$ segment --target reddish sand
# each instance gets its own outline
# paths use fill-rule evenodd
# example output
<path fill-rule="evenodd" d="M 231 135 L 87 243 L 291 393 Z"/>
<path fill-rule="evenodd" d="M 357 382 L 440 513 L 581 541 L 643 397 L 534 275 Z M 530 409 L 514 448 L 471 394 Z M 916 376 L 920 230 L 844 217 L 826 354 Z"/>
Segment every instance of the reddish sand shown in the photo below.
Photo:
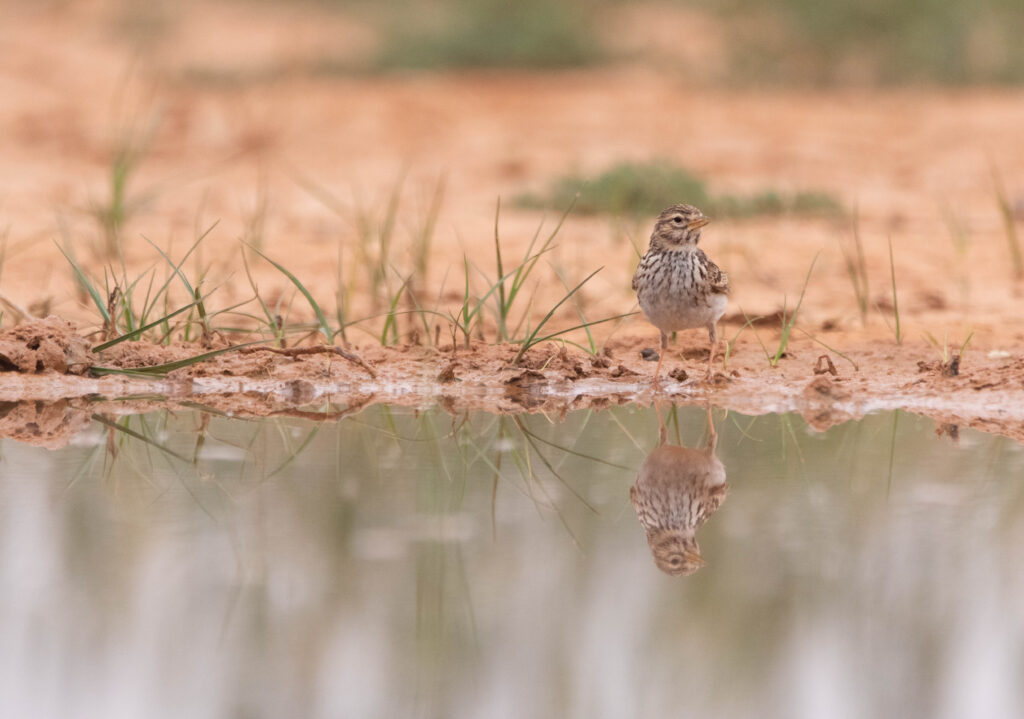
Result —
<path fill-rule="evenodd" d="M 829 397 L 838 408 L 820 423 L 876 408 L 901 406 L 934 415 L 940 422 L 970 424 L 1021 437 L 1024 378 L 1024 319 L 991 174 L 999 170 L 1012 203 L 1024 200 L 1024 94 L 1009 89 L 800 91 L 719 89 L 689 83 L 677 65 L 637 64 L 560 74 L 432 74 L 314 76 L 308 71 L 324 53 L 357 55 L 373 45 L 373 33 L 351 18 L 249 3 L 185 5 L 154 40 L 116 30 L 115 4 L 7 5 L 0 33 L 0 157 L 3 322 L 9 328 L 20 313 L 67 317 L 95 342 L 98 320 L 52 240 L 67 237 L 80 262 L 97 278 L 109 264 L 93 209 L 107 201 L 114 148 L 127 137 L 149 138 L 127 193 L 131 210 L 121 230 L 130 278 L 156 265 L 158 284 L 167 272 L 143 234 L 178 259 L 203 227 L 220 222 L 183 269 L 209 292 L 212 310 L 252 298 L 241 262 L 239 237 L 253 241 L 296 274 L 331 313 L 340 287 L 355 318 L 381 313 L 383 298 L 373 296 L 368 269 L 379 256 L 374 241 L 360 238 L 360 217 L 378 226 L 391 191 L 405 177 L 388 281 L 392 293 L 414 266 L 412 236 L 423 221 L 438 177 L 445 177 L 445 195 L 419 294 L 441 313 L 458 311 L 463 256 L 493 276 L 493 215 L 496 198 L 503 197 L 501 235 L 507 264 L 521 257 L 543 214 L 511 208 L 511 198 L 569 171 L 593 173 L 621 160 L 667 159 L 705 176 L 715 191 L 828 191 L 857 212 L 866 255 L 871 309 L 862 323 L 840 249 L 852 236 L 850 221 L 786 217 L 712 222 L 702 243 L 736 288 L 722 334 L 731 341 L 742 326 L 742 312 L 770 317 L 795 301 L 813 259 L 818 256 L 788 356 L 771 368 L 750 328 L 740 333 L 722 383 L 663 387 L 686 400 L 713 399 L 742 411 L 802 410 Z M 368 320 L 348 330 L 354 349 L 375 368 L 376 380 L 339 358 L 303 357 L 257 355 L 218 359 L 199 372 L 274 383 L 271 398 L 237 398 L 255 411 L 270 411 L 295 382 L 311 381 L 316 400 L 326 391 L 343 406 L 365 399 L 421 404 L 441 398 L 453 408 L 548 409 L 650 398 L 639 348 L 655 344 L 656 332 L 639 316 L 596 332 L 612 353 L 607 365 L 549 343 L 531 353 L 529 364 L 545 375 L 508 384 L 510 348 L 479 343 L 455 355 L 454 382 L 435 381 L 451 362 L 449 330 L 443 329 L 440 348 L 376 346 L 382 320 Z M 651 222 L 570 216 L 549 259 L 526 290 L 534 323 L 564 292 L 552 266 L 573 282 L 604 266 L 579 297 L 589 320 L 636 309 L 628 281 Z M 0 395 L 5 401 L 141 391 L 138 383 L 3 374 Z M 255 257 L 252 271 L 263 297 L 294 322 L 312 320 L 312 313 L 281 274 Z M 925 334 L 956 348 L 974 332 L 958 376 L 944 377 L 937 368 L 942 356 Z M 894 249 L 903 344 L 894 339 L 888 241 Z M 758 336 L 773 349 L 778 342 L 778 322 L 759 325 Z M 812 374 L 821 354 L 829 354 L 839 376 Z M 679 348 L 705 346 L 699 332 L 681 337 Z M 621 21 L 638 33 L 647 8 Z M 222 78 L 218 85 L 191 82 L 197 71 Z M 416 324 L 402 321 L 402 343 L 411 344 Z M 579 321 L 571 310 L 554 320 L 562 328 Z M 966 241 L 958 247 L 949 223 L 960 226 Z M 700 359 L 685 360 L 688 373 L 699 374 Z M 104 362 L 142 362 L 123 353 Z M 223 316 L 223 325 L 244 324 L 244 318 Z M 152 362 L 168 350 L 147 348 Z M 492 319 L 482 333 L 494 340 Z"/>

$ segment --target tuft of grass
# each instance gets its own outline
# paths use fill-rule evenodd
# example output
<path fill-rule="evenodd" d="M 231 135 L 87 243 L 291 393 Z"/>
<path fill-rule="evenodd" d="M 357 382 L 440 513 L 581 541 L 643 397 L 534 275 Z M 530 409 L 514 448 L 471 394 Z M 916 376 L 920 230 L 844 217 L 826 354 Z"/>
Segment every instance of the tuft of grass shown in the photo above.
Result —
<path fill-rule="evenodd" d="M 512 68 L 533 69 L 575 67 L 594 63 L 606 56 L 593 29 L 590 5 L 579 0 L 552 2 L 545 0 L 449 0 L 431 6 L 431 18 L 405 3 L 401 24 L 396 23 L 386 30 L 377 61 L 378 67 L 427 69 L 448 68 Z"/>
<path fill-rule="evenodd" d="M 866 325 L 867 314 L 869 305 L 869 290 L 868 275 L 859 226 L 858 215 L 855 210 L 852 224 L 853 236 L 852 248 L 848 249 L 840 242 L 840 248 L 843 254 L 846 271 L 851 283 L 856 299 L 862 326 Z"/>
<path fill-rule="evenodd" d="M 529 307 L 525 309 L 519 323 L 510 330 L 509 323 L 512 310 L 525 284 L 531 275 L 540 257 L 553 249 L 553 244 L 566 219 L 575 206 L 575 196 L 567 205 L 559 220 L 547 238 L 535 252 L 534 249 L 539 238 L 543 223 L 539 224 L 524 254 L 523 259 L 515 269 L 506 275 L 501 248 L 499 225 L 501 203 L 499 198 L 496 205 L 494 231 L 495 254 L 498 279 L 491 285 L 494 289 L 495 317 L 498 326 L 497 331 L 497 341 L 510 341 L 528 315 Z M 506 286 L 506 280 L 511 283 Z"/>
<path fill-rule="evenodd" d="M 958 282 L 961 298 L 961 304 L 965 309 L 969 303 L 970 287 L 968 269 L 969 265 L 968 256 L 970 248 L 970 237 L 967 231 L 948 203 L 941 203 L 940 208 L 951 238 L 956 255 L 958 271 Z"/>
<path fill-rule="evenodd" d="M 339 241 L 335 316 L 343 342 L 348 343 L 347 329 L 361 321 L 350 319 L 351 294 L 364 288 L 370 298 L 372 311 L 391 316 L 394 323 L 401 314 L 421 315 L 434 235 L 445 194 L 446 182 L 443 174 L 435 181 L 425 209 L 417 212 L 404 208 L 405 174 L 401 173 L 388 191 L 382 204 L 369 202 L 356 195 L 350 203 L 341 200 L 328 188 L 306 177 L 296 176 L 295 182 L 337 217 L 353 225 L 357 239 L 350 248 Z M 408 311 L 400 312 L 391 306 L 397 295 L 405 298 Z M 408 238 L 406 242 L 401 242 L 399 230 L 403 228 Z M 388 336 L 400 334 L 396 325 Z M 400 287 L 396 288 L 391 280 L 398 278 Z M 402 222 L 406 217 L 413 217 L 410 222 Z M 355 258 L 346 263 L 349 253 Z"/>
<path fill-rule="evenodd" d="M 725 344 L 725 350 L 722 362 L 723 371 L 727 370 L 727 364 L 736 343 L 742 333 L 754 323 L 763 318 L 762 317 L 748 318 L 745 312 L 740 308 L 741 313 L 743 313 L 746 321 L 736 333 L 731 340 L 727 340 Z"/>
<path fill-rule="evenodd" d="M 815 265 L 820 253 L 817 253 L 812 261 L 807 274 L 797 304 L 790 314 L 788 310 L 787 300 L 786 296 L 783 303 L 781 332 L 778 346 L 773 354 L 768 348 L 758 334 L 754 326 L 755 336 L 760 344 L 771 367 L 775 368 L 786 351 L 791 333 L 796 321 Z M 755 320 L 751 320 L 744 312 L 744 317 L 746 321 L 744 326 L 752 325 Z"/>
<path fill-rule="evenodd" d="M 116 141 L 111 154 L 106 194 L 105 198 L 92 200 L 87 213 L 97 222 L 103 239 L 101 255 L 108 260 L 122 257 L 123 228 L 133 215 L 151 201 L 157 193 L 155 188 L 139 192 L 131 185 L 140 165 L 148 154 L 159 125 L 159 117 L 154 115 L 142 129 L 128 128 Z"/>
<path fill-rule="evenodd" d="M 126 341 L 137 339 L 142 336 L 145 332 L 155 328 L 165 326 L 168 321 L 180 314 L 191 309 L 200 302 L 198 301 L 186 305 L 172 312 L 134 330 L 123 334 L 115 338 L 93 347 L 92 352 L 99 353 L 116 345 Z"/>
<path fill-rule="evenodd" d="M 150 242 L 168 268 L 167 277 L 159 284 L 156 280 L 156 264 L 130 278 L 123 264 L 120 270 L 106 267 L 102 280 L 92 279 L 77 261 L 69 238 L 65 234 L 65 247 L 57 246 L 69 264 L 86 302 L 91 299 L 100 319 L 102 343 L 93 349 L 100 352 L 125 341 L 143 338 L 159 343 L 170 342 L 175 331 L 181 330 L 184 341 L 190 341 L 190 328 L 197 324 L 201 331 L 199 340 L 204 347 L 210 347 L 215 334 L 222 332 L 213 326 L 217 317 L 231 313 L 245 315 L 235 310 L 251 300 L 211 312 L 206 303 L 210 293 L 201 292 L 201 280 L 195 284 L 185 276 L 182 266 L 217 224 L 215 223 L 199 236 L 179 262 L 175 263 L 165 251 Z M 172 298 L 171 286 L 175 279 L 179 279 L 187 298 L 183 301 Z M 251 330 L 226 328 L 227 331 L 247 332 Z M 176 319 L 187 312 L 184 318 Z"/>
<path fill-rule="evenodd" d="M 955 355 L 951 354 L 949 343 L 948 332 L 944 334 L 944 339 L 941 345 L 933 335 L 925 330 L 924 334 L 925 338 L 934 348 L 941 360 L 943 367 L 948 367 L 952 358 L 955 357 L 962 358 L 966 352 L 968 346 L 973 337 L 974 332 L 971 331 L 960 346 Z"/>
<path fill-rule="evenodd" d="M 785 298 L 782 316 L 782 328 L 780 338 L 779 345 L 774 355 L 770 361 L 771 367 L 776 367 L 779 360 L 785 352 L 788 345 L 789 337 L 794 326 L 807 289 L 812 272 L 818 258 L 817 253 L 810 266 L 796 306 L 793 310 L 792 314 L 787 315 Z"/>
<path fill-rule="evenodd" d="M 626 313 L 599 320 L 588 322 L 541 336 L 540 332 L 562 304 L 571 298 L 592 278 L 603 268 L 599 268 L 592 272 L 558 301 L 545 315 L 535 328 L 527 333 L 526 337 L 522 341 L 517 341 L 520 345 L 520 349 L 512 361 L 512 365 L 517 365 L 527 351 L 535 345 L 570 332 L 591 327 L 595 325 L 617 320 L 628 316 L 634 313 Z"/>
<path fill-rule="evenodd" d="M 332 344 L 335 334 L 331 328 L 323 311 L 312 295 L 296 276 L 279 263 L 269 257 L 250 245 L 250 249 L 268 262 L 289 279 L 296 288 L 305 298 L 313 311 L 316 318 L 319 332 L 323 335 L 327 344 Z"/>
<path fill-rule="evenodd" d="M 766 190 L 750 195 L 713 194 L 708 190 L 705 182 L 687 169 L 665 162 L 638 163 L 621 162 L 593 177 L 570 174 L 555 180 L 544 195 L 525 194 L 517 198 L 517 205 L 528 208 L 545 208 L 564 207 L 578 197 L 575 208 L 583 214 L 608 213 L 618 215 L 654 215 L 669 205 L 683 201 L 696 205 L 715 218 L 739 218 L 763 215 L 796 214 L 835 215 L 842 212 L 841 205 L 831 196 L 817 192 L 801 192 L 789 195 L 772 190 Z"/>
<path fill-rule="evenodd" d="M 81 289 L 85 291 L 92 300 L 100 315 L 105 328 L 110 326 L 111 316 L 105 301 L 95 284 L 90 280 L 77 261 L 70 244 L 65 237 L 67 247 L 56 246 L 71 266 L 77 283 Z"/>
<path fill-rule="evenodd" d="M 1003 224 L 1009 252 L 1014 281 L 1019 282 L 1024 280 L 1024 259 L 1016 229 L 1016 223 L 1013 210 L 1003 184 L 1002 179 L 995 167 L 991 169 L 996 198 Z"/>
<path fill-rule="evenodd" d="M 898 302 L 897 289 L 894 260 L 892 241 L 890 237 L 889 242 L 889 251 L 891 282 L 891 287 L 893 308 L 894 324 L 890 324 L 884 314 L 882 315 L 890 329 L 894 334 L 897 345 L 902 345 L 902 339 L 900 318 Z"/>

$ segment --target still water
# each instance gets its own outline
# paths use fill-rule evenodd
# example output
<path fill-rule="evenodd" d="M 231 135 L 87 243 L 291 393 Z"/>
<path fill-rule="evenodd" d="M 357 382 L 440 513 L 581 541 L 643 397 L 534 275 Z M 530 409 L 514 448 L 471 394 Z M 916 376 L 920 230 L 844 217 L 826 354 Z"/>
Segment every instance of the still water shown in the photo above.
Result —
<path fill-rule="evenodd" d="M 1024 451 L 1010 440 L 963 430 L 954 441 L 914 414 L 880 414 L 815 434 L 796 416 L 746 417 L 714 410 L 715 444 L 702 407 L 664 408 L 667 444 L 692 450 L 659 450 L 659 417 L 652 408 L 621 407 L 560 417 L 461 415 L 375 407 L 331 424 L 302 419 L 236 420 L 199 411 L 98 419 L 64 449 L 52 451 L 4 439 L 0 448 L 0 717 L 425 717 L 1021 717 L 1024 709 Z M 632 488 L 641 467 L 653 483 Z"/>

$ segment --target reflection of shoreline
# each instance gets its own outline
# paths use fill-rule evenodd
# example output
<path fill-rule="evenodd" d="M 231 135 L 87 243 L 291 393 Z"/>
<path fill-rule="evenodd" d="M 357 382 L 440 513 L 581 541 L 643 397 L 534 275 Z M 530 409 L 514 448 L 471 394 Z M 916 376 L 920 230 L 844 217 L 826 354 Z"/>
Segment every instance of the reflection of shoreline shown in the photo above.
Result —
<path fill-rule="evenodd" d="M 715 454 L 717 437 L 709 406 L 707 413 L 709 438 L 707 447 L 703 449 L 672 446 L 665 443 L 665 426 L 661 426 L 659 446 L 646 457 L 638 472 L 636 481 L 630 489 L 630 498 L 645 532 L 656 567 L 671 575 L 690 575 L 704 565 L 695 535 L 696 531 L 723 502 L 728 490 L 725 469 Z"/>

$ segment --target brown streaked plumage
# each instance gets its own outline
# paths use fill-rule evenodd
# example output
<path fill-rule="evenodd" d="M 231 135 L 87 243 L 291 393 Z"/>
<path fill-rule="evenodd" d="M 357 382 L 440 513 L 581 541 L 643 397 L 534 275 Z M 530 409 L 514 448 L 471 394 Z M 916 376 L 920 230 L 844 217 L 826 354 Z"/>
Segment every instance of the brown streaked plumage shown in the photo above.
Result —
<path fill-rule="evenodd" d="M 635 483 L 630 489 L 630 498 L 645 533 L 655 564 L 664 572 L 671 575 L 690 575 L 705 564 L 695 536 L 696 531 L 723 502 L 728 492 L 725 469 L 714 453 L 718 440 L 708 408 L 709 443 L 703 450 L 666 445 L 664 425 L 659 446 L 650 453 L 641 466 Z"/>
<path fill-rule="evenodd" d="M 678 330 L 707 327 L 710 344 L 707 375 L 712 376 L 712 363 L 717 342 L 716 323 L 725 310 L 730 289 L 728 277 L 698 246 L 702 228 L 710 221 L 697 207 L 678 203 L 667 208 L 659 215 L 650 239 L 650 245 L 633 276 L 632 287 L 637 293 L 639 304 L 646 317 L 659 329 L 661 350 L 654 378 L 656 382 L 667 343 L 668 334 Z"/>

